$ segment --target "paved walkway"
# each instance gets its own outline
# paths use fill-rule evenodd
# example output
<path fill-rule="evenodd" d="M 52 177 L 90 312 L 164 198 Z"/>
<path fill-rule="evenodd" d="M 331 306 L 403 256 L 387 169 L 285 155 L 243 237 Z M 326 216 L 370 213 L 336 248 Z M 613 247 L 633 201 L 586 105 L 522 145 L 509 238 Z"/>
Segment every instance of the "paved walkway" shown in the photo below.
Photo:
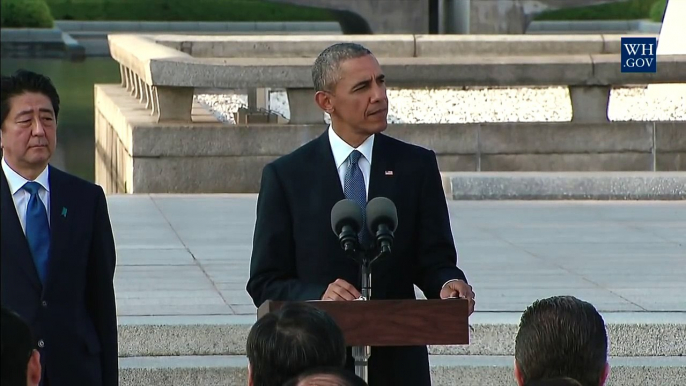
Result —
<path fill-rule="evenodd" d="M 686 312 L 686 215 L 686 202 L 449 202 L 453 231 L 460 255 L 459 264 L 465 271 L 477 294 L 477 312 L 509 311 L 521 312 L 536 299 L 561 294 L 571 294 L 591 302 L 603 312 L 646 311 Z M 119 316 L 206 315 L 254 315 L 255 308 L 245 290 L 248 272 L 255 215 L 256 195 L 115 195 L 108 198 L 118 251 L 118 264 L 115 281 Z"/>

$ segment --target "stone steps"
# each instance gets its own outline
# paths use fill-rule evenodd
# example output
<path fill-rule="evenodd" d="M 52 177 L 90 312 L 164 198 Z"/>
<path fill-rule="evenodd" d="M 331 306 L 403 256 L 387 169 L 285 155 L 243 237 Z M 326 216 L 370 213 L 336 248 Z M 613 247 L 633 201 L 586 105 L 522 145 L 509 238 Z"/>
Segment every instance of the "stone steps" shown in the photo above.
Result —
<path fill-rule="evenodd" d="M 245 344 L 249 330 L 255 319 L 252 315 L 235 316 L 188 316 L 120 317 L 119 340 L 120 357 L 218 355 L 245 355 Z M 610 339 L 610 356 L 632 356 L 686 356 L 686 313 L 674 312 L 603 312 Z M 465 355 L 508 356 L 514 354 L 514 342 L 521 313 L 513 312 L 480 312 L 470 318 L 472 329 L 470 346 L 432 346 L 429 351 L 434 354 L 451 355 Z"/>
<path fill-rule="evenodd" d="M 457 200 L 682 200 L 686 199 L 686 172 L 636 172 L 446 172 L 442 173 L 444 190 L 447 198 Z"/>
<path fill-rule="evenodd" d="M 247 385 L 247 360 L 245 354 L 245 344 L 249 330 L 255 319 L 255 315 L 212 315 L 208 316 L 119 316 L 119 324 L 121 385 L 182 386 Z M 609 330 L 612 373 L 608 386 L 666 386 L 686 384 L 686 312 L 602 312 Z M 430 346 L 430 356 L 434 385 L 492 386 L 515 385 L 512 376 L 514 341 L 521 312 L 477 312 L 470 319 L 472 329 L 470 346 Z"/>
<path fill-rule="evenodd" d="M 215 355 L 211 356 L 142 357 L 120 358 L 120 386 L 144 385 L 155 386 L 215 386 L 242 386 L 247 384 L 247 358 L 243 355 Z M 430 355 L 433 385 L 490 386 L 515 386 L 512 367 L 513 360 L 512 356 L 490 356 Z M 686 384 L 686 357 L 610 357 L 611 373 L 606 386 L 681 386 Z"/>

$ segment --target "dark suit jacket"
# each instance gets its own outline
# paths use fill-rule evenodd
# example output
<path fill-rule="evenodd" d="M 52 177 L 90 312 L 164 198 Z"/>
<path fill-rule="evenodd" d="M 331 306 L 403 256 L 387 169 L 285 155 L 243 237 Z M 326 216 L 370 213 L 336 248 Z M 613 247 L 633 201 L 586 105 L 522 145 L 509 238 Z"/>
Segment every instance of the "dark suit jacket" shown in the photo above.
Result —
<path fill-rule="evenodd" d="M 1 210 L 0 267 L 2 304 L 15 311 L 28 322 L 36 339 L 45 343 L 40 350 L 50 386 L 99 385 L 118 385 L 117 325 L 113 279 L 115 268 L 115 246 L 104 192 L 100 187 L 51 167 L 49 171 L 50 193 L 51 250 L 45 287 L 41 284 L 13 202 L 5 174 L 0 171 Z M 63 217 L 63 207 L 68 211 Z"/>
<path fill-rule="evenodd" d="M 329 283 L 341 278 L 361 289 L 358 264 L 345 256 L 330 226 L 330 210 L 338 201 L 345 198 L 326 131 L 318 138 L 264 167 L 257 205 L 257 216 L 249 280 L 246 288 L 257 306 L 269 299 L 298 301 L 321 299 Z M 429 298 L 438 298 L 443 284 L 450 279 L 466 279 L 462 271 L 456 267 L 456 254 L 446 201 L 435 155 L 432 151 L 394 139 L 382 134 L 376 134 L 374 142 L 368 198 L 387 197 L 396 204 L 399 219 L 391 257 L 373 263 L 372 299 L 415 299 L 414 284 Z M 429 385 L 427 347 L 399 348 L 373 348 L 370 360 L 370 384 L 375 385 Z"/>

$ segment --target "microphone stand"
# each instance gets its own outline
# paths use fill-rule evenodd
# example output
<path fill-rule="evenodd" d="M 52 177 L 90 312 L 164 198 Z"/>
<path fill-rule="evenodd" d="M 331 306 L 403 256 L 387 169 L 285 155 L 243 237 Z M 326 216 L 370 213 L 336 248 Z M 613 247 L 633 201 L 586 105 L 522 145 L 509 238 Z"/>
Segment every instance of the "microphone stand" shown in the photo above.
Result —
<path fill-rule="evenodd" d="M 361 287 L 362 301 L 367 301 L 371 299 L 371 279 L 372 273 L 371 266 L 377 259 L 391 253 L 390 251 L 382 250 L 373 258 L 371 260 L 363 251 L 357 254 L 357 260 L 360 265 L 361 281 Z M 354 346 L 352 349 L 352 354 L 354 359 L 355 369 L 355 374 L 368 383 L 369 382 L 368 367 L 369 366 L 368 362 L 371 355 L 371 346 Z"/>

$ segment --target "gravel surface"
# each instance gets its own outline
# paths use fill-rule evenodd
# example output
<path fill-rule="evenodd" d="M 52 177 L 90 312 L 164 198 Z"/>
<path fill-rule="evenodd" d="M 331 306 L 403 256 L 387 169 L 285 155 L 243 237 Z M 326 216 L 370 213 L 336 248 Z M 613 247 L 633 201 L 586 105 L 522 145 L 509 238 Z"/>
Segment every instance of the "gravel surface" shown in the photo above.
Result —
<path fill-rule="evenodd" d="M 570 121 L 572 114 L 568 91 L 566 87 L 550 87 L 548 88 L 456 89 L 388 89 L 389 108 L 388 123 L 448 123 Z M 663 88 L 620 88 L 612 90 L 608 115 L 612 121 L 640 121 L 671 120 L 686 121 L 686 83 Z M 247 94 L 226 94 L 204 93 L 196 95 L 196 99 L 223 122 L 234 123 L 232 114 L 241 106 L 247 107 Z M 284 90 L 271 90 L 268 109 L 289 119 L 288 101 Z M 324 119 L 329 122 L 328 115 Z"/>

